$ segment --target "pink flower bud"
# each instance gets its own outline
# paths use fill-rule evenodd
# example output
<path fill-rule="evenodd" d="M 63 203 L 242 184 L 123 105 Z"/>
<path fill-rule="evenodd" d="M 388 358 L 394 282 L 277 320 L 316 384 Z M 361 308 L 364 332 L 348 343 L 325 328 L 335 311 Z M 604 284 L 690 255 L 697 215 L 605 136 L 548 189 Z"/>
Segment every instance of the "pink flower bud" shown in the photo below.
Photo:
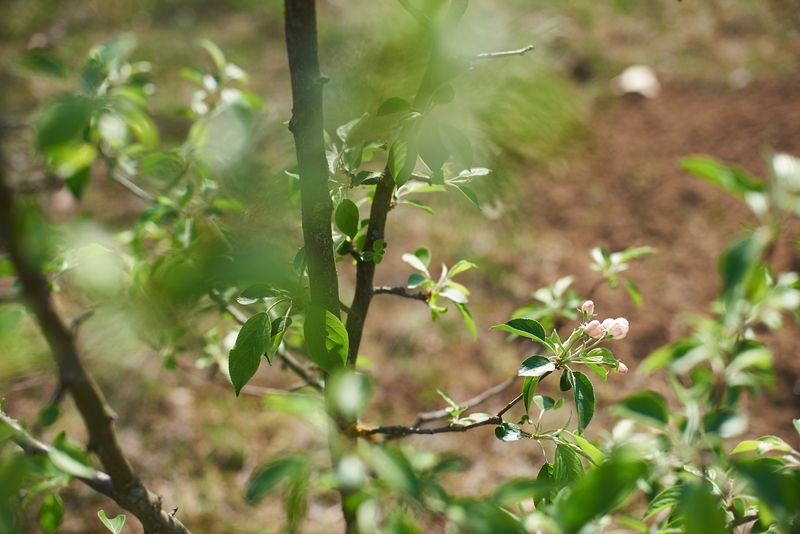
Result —
<path fill-rule="evenodd" d="M 593 320 L 586 324 L 584 328 L 586 333 L 593 338 L 598 339 L 602 338 L 605 334 L 605 329 L 598 320 Z"/>
<path fill-rule="evenodd" d="M 580 310 L 585 316 L 590 317 L 594 314 L 594 302 L 591 300 L 587 300 L 580 306 Z"/>
<path fill-rule="evenodd" d="M 628 368 L 624 363 L 620 361 L 617 370 L 618 373 L 623 375 L 627 374 L 629 369 Z"/>
<path fill-rule="evenodd" d="M 629 323 L 627 319 L 620 317 L 611 320 L 611 322 L 606 328 L 609 334 L 615 339 L 623 339 L 627 334 L 629 330 Z M 602 323 L 605 326 L 608 319 Z"/>

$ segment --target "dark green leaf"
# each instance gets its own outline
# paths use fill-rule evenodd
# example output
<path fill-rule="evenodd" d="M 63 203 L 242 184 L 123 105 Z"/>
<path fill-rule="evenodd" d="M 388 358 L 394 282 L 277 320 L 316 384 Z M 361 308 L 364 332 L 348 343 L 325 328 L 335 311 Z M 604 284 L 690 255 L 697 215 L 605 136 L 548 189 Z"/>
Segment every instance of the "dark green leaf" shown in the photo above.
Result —
<path fill-rule="evenodd" d="M 575 380 L 573 373 L 569 368 L 565 368 L 560 378 L 559 387 L 562 392 L 569 391 L 574 385 Z"/>
<path fill-rule="evenodd" d="M 530 404 L 533 397 L 535 393 L 536 387 L 541 377 L 527 376 L 524 380 L 522 388 L 523 403 L 525 408 L 525 413 L 528 414 L 530 410 Z"/>
<path fill-rule="evenodd" d="M 591 382 L 586 375 L 580 372 L 574 372 L 575 381 L 574 394 L 578 419 L 578 428 L 579 434 L 583 432 L 593 417 L 595 406 L 595 401 L 593 389 Z"/>
<path fill-rule="evenodd" d="M 623 285 L 629 295 L 636 306 L 641 306 L 643 302 L 640 290 L 636 284 L 630 280 L 623 280 Z"/>
<path fill-rule="evenodd" d="M 406 100 L 396 97 L 392 97 L 383 102 L 379 107 L 377 111 L 377 116 L 383 116 L 411 109 L 411 104 Z"/>
<path fill-rule="evenodd" d="M 647 391 L 634 394 L 621 401 L 616 407 L 617 411 L 622 412 L 623 416 L 639 420 L 649 425 L 661 427 L 665 426 L 668 422 L 669 416 L 666 399 L 658 393 L 651 391 Z"/>
<path fill-rule="evenodd" d="M 726 296 L 730 296 L 732 291 L 741 286 L 746 280 L 755 270 L 763 248 L 763 241 L 756 235 L 751 235 L 735 242 L 727 248 L 720 258 L 719 269 L 723 279 L 724 285 L 723 290 Z"/>
<path fill-rule="evenodd" d="M 246 321 L 239 333 L 234 346 L 229 355 L 229 372 L 237 397 L 244 386 L 255 374 L 260 364 L 262 354 L 266 352 L 270 344 L 271 338 L 271 319 L 265 311 L 256 314 Z"/>
<path fill-rule="evenodd" d="M 583 477 L 583 467 L 579 457 L 572 448 L 562 443 L 557 445 L 555 453 L 554 468 L 554 478 L 558 487 L 566 487 Z"/>
<path fill-rule="evenodd" d="M 305 469 L 307 462 L 306 457 L 301 455 L 293 455 L 273 460 L 259 468 L 250 478 L 247 484 L 245 497 L 248 503 L 255 504 L 259 502 L 265 497 L 269 495 L 279 484 L 285 480 L 293 478 Z"/>
<path fill-rule="evenodd" d="M 36 122 L 37 136 L 37 147 L 45 150 L 69 142 L 79 141 L 89 122 L 93 109 L 93 104 L 90 99 L 80 96 L 66 96 L 57 99 L 46 106 L 40 114 Z"/>
<path fill-rule="evenodd" d="M 534 355 L 523 361 L 518 371 L 518 376 L 533 377 L 540 377 L 555 370 L 555 364 L 548 359 L 547 357 L 539 355 Z"/>
<path fill-rule="evenodd" d="M 544 342 L 546 336 L 545 331 L 541 324 L 532 319 L 519 318 L 512 319 L 502 324 L 492 326 L 490 330 L 497 330 L 506 332 L 540 342 Z"/>
<path fill-rule="evenodd" d="M 358 233 L 359 217 L 359 212 L 358 208 L 354 202 L 346 198 L 339 203 L 336 209 L 335 216 L 336 224 L 340 231 L 341 231 L 352 239 Z"/>
<path fill-rule="evenodd" d="M 636 488 L 637 480 L 647 474 L 647 466 L 644 462 L 617 455 L 598 467 L 587 472 L 583 478 L 576 482 L 564 493 L 560 495 L 555 507 L 554 514 L 566 534 L 575 534 L 590 521 L 607 513 L 619 506 Z"/>
<path fill-rule="evenodd" d="M 522 430 L 518 425 L 512 423 L 504 422 L 495 428 L 495 434 L 498 439 L 505 442 L 510 442 L 517 441 L 525 437 L 530 437 L 530 434 Z"/>
<path fill-rule="evenodd" d="M 306 321 L 304 326 L 306 339 L 309 339 L 310 329 L 320 327 L 318 323 L 319 317 L 315 318 L 314 314 L 324 311 L 321 327 L 324 329 L 324 336 L 325 342 L 324 347 L 314 347 L 309 344 L 310 358 L 327 373 L 332 373 L 344 366 L 347 360 L 349 345 L 349 339 L 345 328 L 340 319 L 327 310 L 318 310 L 308 309 L 306 317 Z"/>
<path fill-rule="evenodd" d="M 746 480 L 754 492 L 775 518 L 784 533 L 797 532 L 800 525 L 800 518 L 797 513 L 800 508 L 800 470 L 786 468 L 783 462 L 774 458 L 764 457 L 736 461 L 733 465 L 736 473 Z"/>
<path fill-rule="evenodd" d="M 65 65 L 56 57 L 46 49 L 38 48 L 27 51 L 24 53 L 20 61 L 21 66 L 26 70 L 31 71 L 32 73 L 45 75 L 60 78 L 66 77 L 67 69 Z"/>
<path fill-rule="evenodd" d="M 39 411 L 38 420 L 38 424 L 43 427 L 47 427 L 55 423 L 58 418 L 60 414 L 60 409 L 59 404 L 50 404 Z"/>
<path fill-rule="evenodd" d="M 90 167 L 88 165 L 65 179 L 65 184 L 76 199 L 80 200 L 87 185 L 88 185 L 90 177 Z"/>
<path fill-rule="evenodd" d="M 57 494 L 51 494 L 44 498 L 39 510 L 39 524 L 45 534 L 52 534 L 56 533 L 63 520 L 64 511 L 63 508 L 63 502 Z"/>
<path fill-rule="evenodd" d="M 723 534 L 731 532 L 727 525 L 725 513 L 722 500 L 712 492 L 711 484 L 704 481 L 684 487 L 678 507 L 678 511 L 683 519 L 682 531 L 686 534 Z"/>

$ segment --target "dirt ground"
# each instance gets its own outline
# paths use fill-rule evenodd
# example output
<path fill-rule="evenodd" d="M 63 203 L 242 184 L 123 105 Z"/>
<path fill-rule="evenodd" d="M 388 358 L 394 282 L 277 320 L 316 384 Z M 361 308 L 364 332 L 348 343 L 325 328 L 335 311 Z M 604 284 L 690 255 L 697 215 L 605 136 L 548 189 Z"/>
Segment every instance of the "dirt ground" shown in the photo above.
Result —
<path fill-rule="evenodd" d="M 613 423 L 604 408 L 633 391 L 648 388 L 668 392 L 661 376 L 645 377 L 636 372 L 637 362 L 659 346 L 688 332 L 682 320 L 687 314 L 706 313 L 720 286 L 715 261 L 727 243 L 754 221 L 738 200 L 678 169 L 681 156 L 706 153 L 764 176 L 763 149 L 800 154 L 800 79 L 796 75 L 734 89 L 720 82 L 668 82 L 657 99 L 600 97 L 574 149 L 545 167 L 517 164 L 513 194 L 502 200 L 509 216 L 496 219 L 470 215 L 461 221 L 446 201 L 440 202 L 444 223 L 437 226 L 431 218 L 418 217 L 388 228 L 389 253 L 378 274 L 378 284 L 398 285 L 408 277 L 408 267 L 399 261 L 400 254 L 422 244 L 432 246 L 435 262 L 468 258 L 480 266 L 462 277 L 469 289 L 480 340 L 473 344 L 456 318 L 448 317 L 433 325 L 421 304 L 387 297 L 375 299 L 361 351 L 372 360 L 378 395 L 366 418 L 371 423 L 408 423 L 417 411 L 441 407 L 435 388 L 441 388 L 460 401 L 514 374 L 527 349 L 523 345 L 503 343 L 503 335 L 488 332 L 488 326 L 506 320 L 514 309 L 530 301 L 530 292 L 567 274 L 576 276 L 576 289 L 585 293 L 597 280 L 589 267 L 589 249 L 600 245 L 615 250 L 637 245 L 653 245 L 659 253 L 636 263 L 628 273 L 642 291 L 645 306 L 637 309 L 623 292 L 602 288 L 594 298 L 600 314 L 630 318 L 631 334 L 614 349 L 632 370 L 626 377 L 614 375 L 597 387 L 598 413 L 588 435 L 598 440 Z M 280 498 L 270 499 L 255 509 L 243 503 L 243 488 L 249 474 L 261 462 L 274 455 L 302 450 L 324 450 L 325 439 L 294 419 L 264 410 L 258 398 L 234 399 L 226 383 L 210 383 L 201 372 L 164 372 L 151 351 L 143 350 L 114 362 L 89 360 L 119 417 L 122 443 L 142 475 L 164 499 L 166 506 L 180 505 L 179 515 L 204 533 L 279 532 L 283 519 Z M 472 467 L 447 480 L 452 490 L 478 496 L 496 486 L 499 477 L 535 475 L 543 459 L 539 448 L 530 443 L 502 443 L 488 429 L 464 434 L 408 438 L 408 444 L 464 456 Z M 800 359 L 795 355 L 799 327 L 789 319 L 784 330 L 770 340 L 776 363 L 776 388 L 753 408 L 749 435 L 777 434 L 800 447 L 790 419 L 800 417 Z M 108 502 L 75 485 L 63 493 L 68 511 L 62 533 L 102 533 L 93 517 L 99 507 L 116 514 Z M 44 372 L 16 378 L 8 392 L 10 412 L 31 421 L 52 390 L 52 376 Z M 312 502 L 304 533 L 340 531 L 338 508 L 333 497 Z M 775 257 L 780 270 L 800 270 L 800 257 L 795 248 L 799 226 L 791 226 Z M 254 384 L 267 387 L 292 383 L 290 376 L 274 368 L 259 374 Z M 63 422 L 75 441 L 84 438 L 70 404 Z M 486 412 L 501 406 L 516 394 L 511 391 L 487 404 Z M 349 267 L 342 264 L 343 293 L 347 294 Z"/>

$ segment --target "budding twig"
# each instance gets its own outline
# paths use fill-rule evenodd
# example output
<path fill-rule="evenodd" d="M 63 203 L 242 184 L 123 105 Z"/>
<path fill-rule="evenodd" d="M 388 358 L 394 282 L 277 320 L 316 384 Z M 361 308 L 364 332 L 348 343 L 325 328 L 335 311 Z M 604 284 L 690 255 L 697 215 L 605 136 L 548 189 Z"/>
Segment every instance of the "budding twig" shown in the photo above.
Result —
<path fill-rule="evenodd" d="M 502 382 L 469 399 L 458 404 L 460 409 L 465 410 L 471 409 L 508 390 L 515 382 L 518 377 L 514 376 L 509 378 Z M 427 422 L 433 421 L 449 417 L 452 409 L 448 407 L 432 411 L 419 413 L 415 421 L 412 426 L 419 426 Z"/>
<path fill-rule="evenodd" d="M 357 434 L 363 437 L 381 434 L 387 436 L 387 439 L 395 439 L 414 434 L 430 435 L 435 434 L 455 432 L 465 432 L 472 429 L 484 426 L 491 425 L 497 426 L 504 422 L 503 415 L 507 412 L 522 399 L 521 393 L 511 401 L 493 416 L 481 421 L 466 425 L 454 423 L 437 427 L 427 428 L 414 425 L 410 426 L 396 425 L 389 425 L 370 428 L 366 427 L 359 428 Z"/>
<path fill-rule="evenodd" d="M 372 291 L 373 294 L 389 294 L 419 301 L 426 302 L 428 301 L 430 294 L 423 292 L 413 292 L 404 287 L 398 287 L 380 286 L 378 287 L 374 287 Z"/>
<path fill-rule="evenodd" d="M 522 48 L 513 50 L 504 51 L 496 52 L 480 53 L 475 56 L 474 55 L 474 59 L 493 59 L 512 56 L 521 56 L 534 49 L 535 47 L 532 43 Z"/>

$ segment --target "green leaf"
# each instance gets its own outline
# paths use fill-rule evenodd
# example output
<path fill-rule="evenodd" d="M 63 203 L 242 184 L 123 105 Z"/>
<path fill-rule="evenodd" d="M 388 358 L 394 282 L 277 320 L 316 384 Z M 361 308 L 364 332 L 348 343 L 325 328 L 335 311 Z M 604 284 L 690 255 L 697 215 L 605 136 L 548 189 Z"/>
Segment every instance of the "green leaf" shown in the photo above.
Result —
<path fill-rule="evenodd" d="M 217 69 L 221 72 L 223 71 L 227 63 L 224 55 L 220 48 L 212 41 L 206 38 L 198 40 L 198 45 L 204 49 L 209 55 Z"/>
<path fill-rule="evenodd" d="M 388 166 L 389 172 L 395 183 L 399 187 L 406 183 L 412 174 L 416 161 L 416 152 L 412 149 L 408 140 L 403 137 L 396 140 L 392 145 L 389 151 L 388 160 Z"/>
<path fill-rule="evenodd" d="M 55 467 L 59 470 L 71 476 L 81 478 L 93 478 L 97 476 L 97 471 L 91 467 L 82 463 L 65 452 L 58 449 L 54 446 L 48 450 L 48 457 Z"/>
<path fill-rule="evenodd" d="M 518 371 L 518 376 L 531 377 L 539 378 L 555 370 L 555 364 L 549 360 L 546 356 L 534 355 L 523 361 Z"/>
<path fill-rule="evenodd" d="M 800 433 L 800 419 L 793 419 L 793 425 L 799 435 Z"/>
<path fill-rule="evenodd" d="M 480 201 L 475 192 L 470 188 L 466 186 L 462 185 L 454 185 L 465 197 L 477 207 L 480 208 Z"/>
<path fill-rule="evenodd" d="M 473 154 L 471 145 L 467 137 L 459 130 L 447 124 L 442 124 L 440 128 L 442 140 L 445 146 L 458 162 L 466 168 L 471 168 L 473 161 Z"/>
<path fill-rule="evenodd" d="M 647 519 L 670 507 L 674 507 L 679 501 L 684 488 L 680 485 L 675 485 L 663 490 L 650 501 L 643 517 Z"/>
<path fill-rule="evenodd" d="M 51 494 L 44 498 L 39 510 L 39 524 L 45 534 L 52 534 L 56 533 L 63 520 L 64 513 L 63 502 L 57 494 Z"/>
<path fill-rule="evenodd" d="M 711 484 L 705 481 L 684 487 L 677 511 L 683 518 L 682 532 L 686 534 L 723 534 L 731 532 L 727 525 L 726 516 L 723 505 L 722 500 L 712 492 Z"/>
<path fill-rule="evenodd" d="M 543 343 L 546 337 L 545 331 L 541 324 L 532 319 L 520 318 L 510 320 L 505 323 L 492 326 L 490 330 L 497 330 L 502 331 Z"/>
<path fill-rule="evenodd" d="M 595 401 L 593 387 L 590 381 L 586 375 L 580 372 L 574 372 L 575 381 L 574 396 L 578 418 L 578 428 L 579 434 L 583 432 L 593 417 L 595 406 Z"/>
<path fill-rule="evenodd" d="M 102 524 L 111 532 L 115 534 L 119 534 L 121 533 L 125 523 L 126 517 L 123 513 L 113 518 L 108 518 L 104 510 L 100 509 L 97 514 Z"/>
<path fill-rule="evenodd" d="M 349 339 L 345 328 L 340 319 L 329 311 L 324 310 L 324 331 L 325 345 L 321 350 L 309 345 L 310 358 L 326 372 L 330 374 L 345 366 L 347 359 L 349 347 Z M 307 310 L 305 326 L 306 339 L 309 339 L 309 329 L 317 327 L 312 315 L 313 310 Z"/>
<path fill-rule="evenodd" d="M 417 273 L 412 273 L 408 278 L 407 283 L 407 287 L 411 288 L 415 288 L 422 284 L 429 279 L 425 276 L 421 274 Z"/>
<path fill-rule="evenodd" d="M 499 506 L 526 501 L 530 499 L 537 500 L 545 496 L 556 487 L 554 483 L 524 478 L 516 478 L 505 482 L 493 492 L 490 498 L 493 503 Z"/>
<path fill-rule="evenodd" d="M 754 272 L 763 249 L 763 241 L 755 234 L 741 239 L 730 245 L 720 257 L 719 270 L 724 282 L 723 293 L 729 297 L 736 288 L 741 286 L 750 275 Z"/>
<path fill-rule="evenodd" d="M 340 231 L 341 231 L 352 239 L 358 233 L 359 219 L 359 212 L 358 208 L 354 202 L 346 198 L 339 203 L 336 209 L 335 216 L 335 222 Z"/>
<path fill-rule="evenodd" d="M 85 97 L 69 95 L 56 99 L 45 107 L 36 120 L 37 140 L 37 145 L 39 149 L 45 150 L 69 142 L 82 141 L 82 134 L 88 125 L 93 111 L 93 104 L 91 100 Z"/>
<path fill-rule="evenodd" d="M 558 497 L 553 515 L 561 525 L 565 534 L 574 534 L 592 520 L 605 514 L 620 506 L 635 489 L 638 480 L 647 474 L 647 465 L 643 461 L 631 459 L 619 454 L 596 468 L 591 470 Z"/>
<path fill-rule="evenodd" d="M 623 286 L 636 306 L 641 306 L 643 302 L 640 290 L 636 284 L 630 280 L 625 279 L 623 282 Z"/>
<path fill-rule="evenodd" d="M 540 377 L 529 376 L 524 379 L 523 384 L 522 390 L 523 402 L 525 409 L 525 413 L 529 415 L 531 401 L 535 393 L 536 387 L 540 379 Z"/>
<path fill-rule="evenodd" d="M 378 477 L 388 488 L 416 499 L 420 497 L 420 483 L 409 460 L 400 450 L 395 448 L 372 447 L 370 458 L 372 466 Z"/>
<path fill-rule="evenodd" d="M 410 110 L 411 108 L 411 103 L 404 99 L 397 97 L 392 97 L 383 102 L 379 107 L 377 111 L 377 116 L 383 116 L 400 112 Z"/>
<path fill-rule="evenodd" d="M 574 386 L 575 380 L 573 373 L 569 368 L 565 368 L 560 378 L 559 387 L 562 392 L 569 391 Z"/>
<path fill-rule="evenodd" d="M 473 341 L 476 341 L 477 337 L 477 331 L 475 323 L 469 310 L 466 304 L 458 303 L 454 303 L 461 316 L 470 334 Z"/>
<path fill-rule="evenodd" d="M 558 487 L 566 487 L 583 477 L 583 467 L 579 457 L 571 447 L 565 444 L 561 443 L 556 446 L 554 465 L 554 478 Z"/>
<path fill-rule="evenodd" d="M 760 500 L 763 506 L 761 513 L 774 516 L 782 532 L 797 532 L 798 520 L 797 510 L 800 503 L 800 470 L 787 468 L 783 462 L 775 458 L 767 457 L 742 459 L 733 462 L 733 467 L 740 478 L 746 480 L 750 488 Z"/>
<path fill-rule="evenodd" d="M 530 434 L 522 430 L 518 425 L 508 422 L 504 422 L 495 428 L 495 434 L 498 439 L 505 442 L 510 442 L 517 441 L 525 437 L 530 437 Z"/>
<path fill-rule="evenodd" d="M 589 458 L 595 465 L 599 465 L 605 460 L 605 455 L 593 444 L 582 436 L 577 434 L 573 434 L 572 437 L 580 448 Z"/>
<path fill-rule="evenodd" d="M 447 275 L 447 279 L 451 279 L 457 275 L 466 271 L 477 267 L 474 263 L 464 260 L 460 260 L 450 268 Z"/>
<path fill-rule="evenodd" d="M 756 440 L 746 440 L 739 443 L 731 452 L 732 455 L 747 452 L 756 452 L 761 455 L 776 451 L 786 453 L 796 453 L 791 446 L 778 436 L 769 435 L 760 437 Z"/>
<path fill-rule="evenodd" d="M 736 167 L 726 165 L 714 159 L 700 156 L 683 158 L 680 163 L 683 169 L 717 186 L 742 199 L 747 192 L 758 192 L 763 191 L 765 187 L 763 183 L 745 171 Z"/>
<path fill-rule="evenodd" d="M 50 426 L 55 423 L 60 415 L 60 405 L 56 403 L 57 404 L 50 404 L 41 410 L 38 415 L 38 425 L 39 425 L 45 428 Z"/>
<path fill-rule="evenodd" d="M 662 427 L 667 425 L 669 418 L 669 414 L 667 406 L 666 399 L 658 393 L 651 391 L 646 391 L 631 395 L 616 405 L 615 411 L 621 412 L 623 416 L 638 420 L 651 426 Z"/>
<path fill-rule="evenodd" d="M 241 390 L 255 374 L 260 364 L 262 354 L 266 352 L 270 344 L 271 338 L 271 319 L 265 311 L 254 315 L 244 323 L 239 333 L 233 349 L 230 352 L 228 365 L 230 377 L 237 396 L 240 394 Z"/>
<path fill-rule="evenodd" d="M 36 74 L 51 76 L 57 78 L 65 78 L 67 74 L 67 69 L 63 62 L 53 55 L 46 49 L 37 48 L 26 51 L 22 56 L 20 60 L 20 66 L 26 70 Z"/>
<path fill-rule="evenodd" d="M 296 475 L 304 470 L 308 462 L 306 457 L 302 455 L 293 455 L 275 459 L 262 466 L 254 473 L 251 476 L 247 483 L 245 496 L 246 500 L 250 504 L 256 504 L 271 493 L 274 489 L 284 481 L 295 477 Z"/>

